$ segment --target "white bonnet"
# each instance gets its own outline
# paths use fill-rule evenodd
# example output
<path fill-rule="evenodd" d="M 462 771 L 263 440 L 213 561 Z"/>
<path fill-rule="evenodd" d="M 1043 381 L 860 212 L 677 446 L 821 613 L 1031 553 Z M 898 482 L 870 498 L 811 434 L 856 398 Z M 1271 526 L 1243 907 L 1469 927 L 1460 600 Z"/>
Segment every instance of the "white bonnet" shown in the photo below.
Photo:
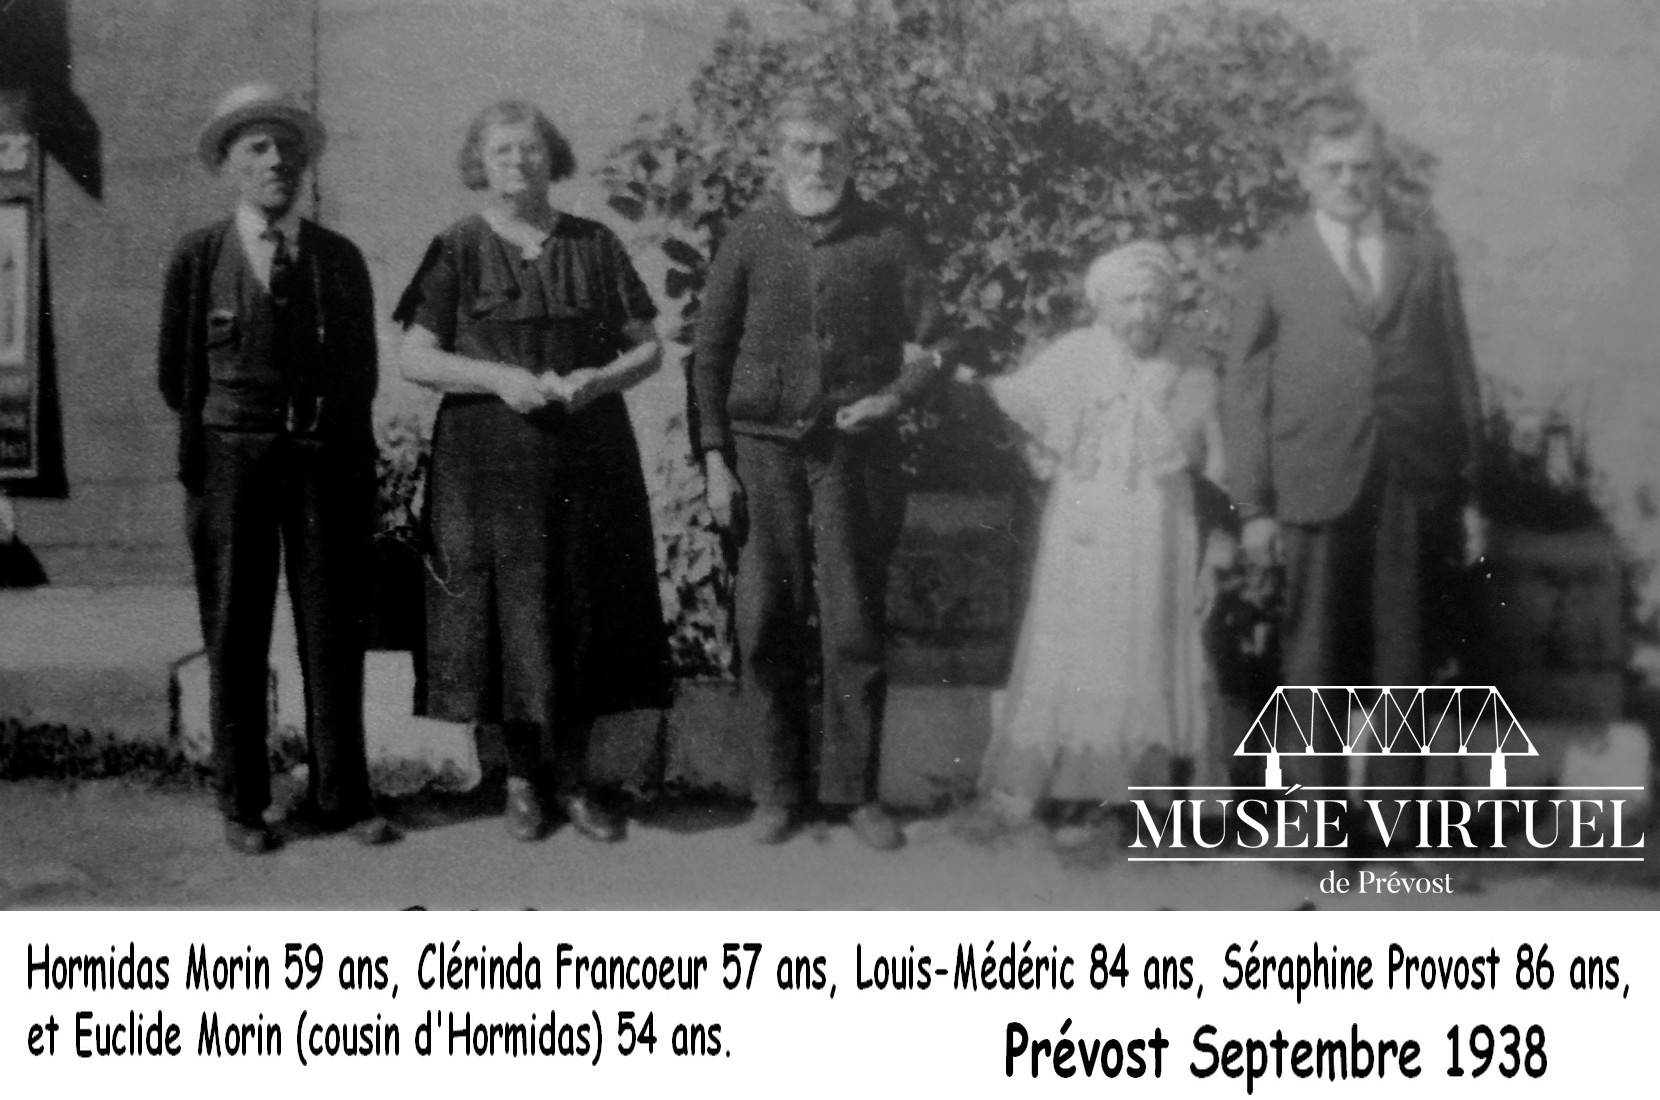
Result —
<path fill-rule="evenodd" d="M 1138 240 L 1115 249 L 1101 256 L 1092 263 L 1086 275 L 1084 289 L 1089 302 L 1097 302 L 1104 293 L 1131 285 L 1141 285 L 1153 278 L 1167 290 L 1173 289 L 1177 280 L 1177 267 L 1175 257 L 1165 245 L 1151 240 Z"/>

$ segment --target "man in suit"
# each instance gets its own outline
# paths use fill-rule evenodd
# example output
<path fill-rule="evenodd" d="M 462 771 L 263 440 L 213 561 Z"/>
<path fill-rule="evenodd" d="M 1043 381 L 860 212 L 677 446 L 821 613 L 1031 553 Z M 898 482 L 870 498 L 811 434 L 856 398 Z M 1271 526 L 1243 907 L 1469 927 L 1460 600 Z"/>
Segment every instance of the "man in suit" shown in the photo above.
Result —
<path fill-rule="evenodd" d="M 382 844 L 395 834 L 373 805 L 366 765 L 362 707 L 365 638 L 364 567 L 375 511 L 375 453 L 370 410 L 378 379 L 372 289 L 363 256 L 347 239 L 300 217 L 297 206 L 306 169 L 322 151 L 326 134 L 316 118 L 266 85 L 250 85 L 229 93 L 199 136 L 198 154 L 237 194 L 233 215 L 185 235 L 175 250 L 166 277 L 158 346 L 158 380 L 164 399 L 180 420 L 179 459 L 204 640 L 209 662 L 213 753 L 227 842 L 237 851 L 255 855 L 275 846 L 263 817 L 271 799 L 267 750 L 269 651 L 280 555 L 286 565 L 305 686 L 309 774 L 308 823 L 328 831 L 348 830 L 365 843 Z"/>
<path fill-rule="evenodd" d="M 941 314 L 928 269 L 893 216 L 862 199 L 852 187 L 847 113 L 841 105 L 808 94 L 789 97 L 775 115 L 773 132 L 781 186 L 734 223 L 715 256 L 699 314 L 693 380 L 711 509 L 717 523 L 745 535 L 736 576 L 736 626 L 740 665 L 740 703 L 752 740 L 753 838 L 775 844 L 790 836 L 809 793 L 805 790 L 809 616 L 817 591 L 823 675 L 823 735 L 816 794 L 819 804 L 846 810 L 857 838 L 878 851 L 899 846 L 903 835 L 877 799 L 880 724 L 885 695 L 884 602 L 887 569 L 902 517 L 903 497 L 897 478 L 896 416 L 939 374 L 940 355 L 923 347 L 936 337 Z"/>
<path fill-rule="evenodd" d="M 1248 258 L 1236 304 L 1224 385 L 1224 427 L 1230 487 L 1242 521 L 1242 549 L 1262 561 L 1278 555 L 1285 565 L 1281 685 L 1424 685 L 1451 653 L 1447 629 L 1460 553 L 1460 514 L 1472 545 L 1480 526 L 1470 505 L 1481 407 L 1452 253 L 1439 235 L 1401 223 L 1383 206 L 1381 129 L 1362 101 L 1348 93 L 1313 98 L 1300 110 L 1290 151 L 1311 210 Z M 1285 759 L 1285 781 L 1346 786 L 1348 757 Z M 1421 757 L 1369 757 L 1369 784 L 1413 785 L 1422 781 Z M 1308 731 L 1319 751 L 1334 750 L 1350 717 L 1338 712 Z M 1293 733 L 1280 730 L 1282 752 L 1301 748 Z M 1369 734 L 1357 748 L 1376 753 L 1381 744 Z M 1381 709 L 1371 729 L 1387 737 Z"/>

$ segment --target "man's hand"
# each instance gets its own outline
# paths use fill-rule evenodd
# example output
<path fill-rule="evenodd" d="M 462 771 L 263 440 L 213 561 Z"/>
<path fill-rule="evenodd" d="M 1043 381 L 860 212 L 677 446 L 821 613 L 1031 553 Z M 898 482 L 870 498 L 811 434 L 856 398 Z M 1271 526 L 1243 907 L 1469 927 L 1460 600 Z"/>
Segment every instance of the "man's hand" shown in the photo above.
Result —
<path fill-rule="evenodd" d="M 524 416 L 544 407 L 551 400 L 536 376 L 521 368 L 507 367 L 497 382 L 495 389 L 498 396 L 514 411 Z"/>
<path fill-rule="evenodd" d="M 1259 564 L 1271 564 L 1279 554 L 1279 525 L 1273 516 L 1258 516 L 1245 522 L 1241 532 L 1241 547 L 1247 558 Z"/>
<path fill-rule="evenodd" d="M 1235 566 L 1240 547 L 1231 536 L 1218 533 L 1211 536 L 1201 563 L 1197 583 L 1195 612 L 1200 620 L 1207 619 L 1213 608 L 1221 586 L 1222 575 Z"/>
<path fill-rule="evenodd" d="M 565 392 L 562 399 L 570 413 L 580 413 L 601 395 L 600 384 L 601 372 L 593 368 L 581 368 L 564 376 Z"/>
<path fill-rule="evenodd" d="M 860 399 L 838 410 L 835 417 L 835 426 L 840 431 L 851 434 L 860 433 L 897 415 L 902 406 L 900 399 L 892 394 L 875 394 Z"/>
<path fill-rule="evenodd" d="M 746 518 L 745 495 L 741 482 L 729 466 L 723 453 L 717 450 L 705 452 L 706 502 L 716 527 L 741 536 Z"/>
<path fill-rule="evenodd" d="M 1476 504 L 1465 505 L 1462 517 L 1464 540 L 1464 565 L 1473 567 L 1487 555 L 1489 546 L 1489 531 L 1488 522 Z"/>
<path fill-rule="evenodd" d="M 868 397 L 863 397 L 849 405 L 844 405 L 835 412 L 835 425 L 838 431 L 847 431 L 848 435 L 856 435 L 900 414 L 900 400 L 889 393 L 873 393 Z"/>
<path fill-rule="evenodd" d="M 569 386 L 566 378 L 552 371 L 548 371 L 537 377 L 538 384 L 546 399 L 551 403 L 564 403 L 568 395 Z"/>

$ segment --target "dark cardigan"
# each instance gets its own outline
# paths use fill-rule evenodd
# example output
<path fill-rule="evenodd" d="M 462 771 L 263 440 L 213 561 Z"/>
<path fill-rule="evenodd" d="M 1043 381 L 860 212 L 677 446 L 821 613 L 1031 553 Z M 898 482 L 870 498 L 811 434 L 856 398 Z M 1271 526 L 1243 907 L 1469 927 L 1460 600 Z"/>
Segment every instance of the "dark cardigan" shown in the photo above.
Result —
<path fill-rule="evenodd" d="M 799 440 L 839 407 L 883 390 L 909 402 L 931 381 L 932 369 L 901 363 L 904 343 L 931 344 L 939 335 L 942 317 L 932 274 L 896 220 L 885 211 L 850 192 L 833 214 L 820 220 L 795 216 L 781 195 L 771 195 L 734 223 L 713 260 L 699 311 L 692 386 L 700 432 L 694 446 L 702 450 L 727 448 L 732 432 Z"/>

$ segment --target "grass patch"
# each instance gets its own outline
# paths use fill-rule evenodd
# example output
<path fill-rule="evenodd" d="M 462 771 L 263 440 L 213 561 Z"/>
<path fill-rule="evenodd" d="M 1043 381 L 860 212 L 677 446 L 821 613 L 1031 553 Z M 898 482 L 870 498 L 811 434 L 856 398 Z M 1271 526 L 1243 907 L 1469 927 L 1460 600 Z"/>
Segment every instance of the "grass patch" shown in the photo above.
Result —
<path fill-rule="evenodd" d="M 0 781 L 43 780 L 70 782 L 116 779 L 146 783 L 160 787 L 211 790 L 213 778 L 211 764 L 188 758 L 179 745 L 169 741 L 132 741 L 59 724 L 32 723 L 15 719 L 0 719 Z M 451 769 L 439 770 L 414 761 L 372 762 L 370 779 L 376 791 L 401 797 L 428 790 L 455 790 L 465 785 L 462 777 Z M 285 728 L 275 731 L 269 740 L 271 775 L 284 776 L 307 763 L 305 736 L 296 730 Z"/>
<path fill-rule="evenodd" d="M 47 779 L 77 781 L 118 778 L 134 778 L 169 786 L 208 787 L 210 779 L 209 768 L 188 759 L 173 743 L 129 741 L 57 724 L 28 723 L 15 719 L 0 719 L 0 780 Z"/>

